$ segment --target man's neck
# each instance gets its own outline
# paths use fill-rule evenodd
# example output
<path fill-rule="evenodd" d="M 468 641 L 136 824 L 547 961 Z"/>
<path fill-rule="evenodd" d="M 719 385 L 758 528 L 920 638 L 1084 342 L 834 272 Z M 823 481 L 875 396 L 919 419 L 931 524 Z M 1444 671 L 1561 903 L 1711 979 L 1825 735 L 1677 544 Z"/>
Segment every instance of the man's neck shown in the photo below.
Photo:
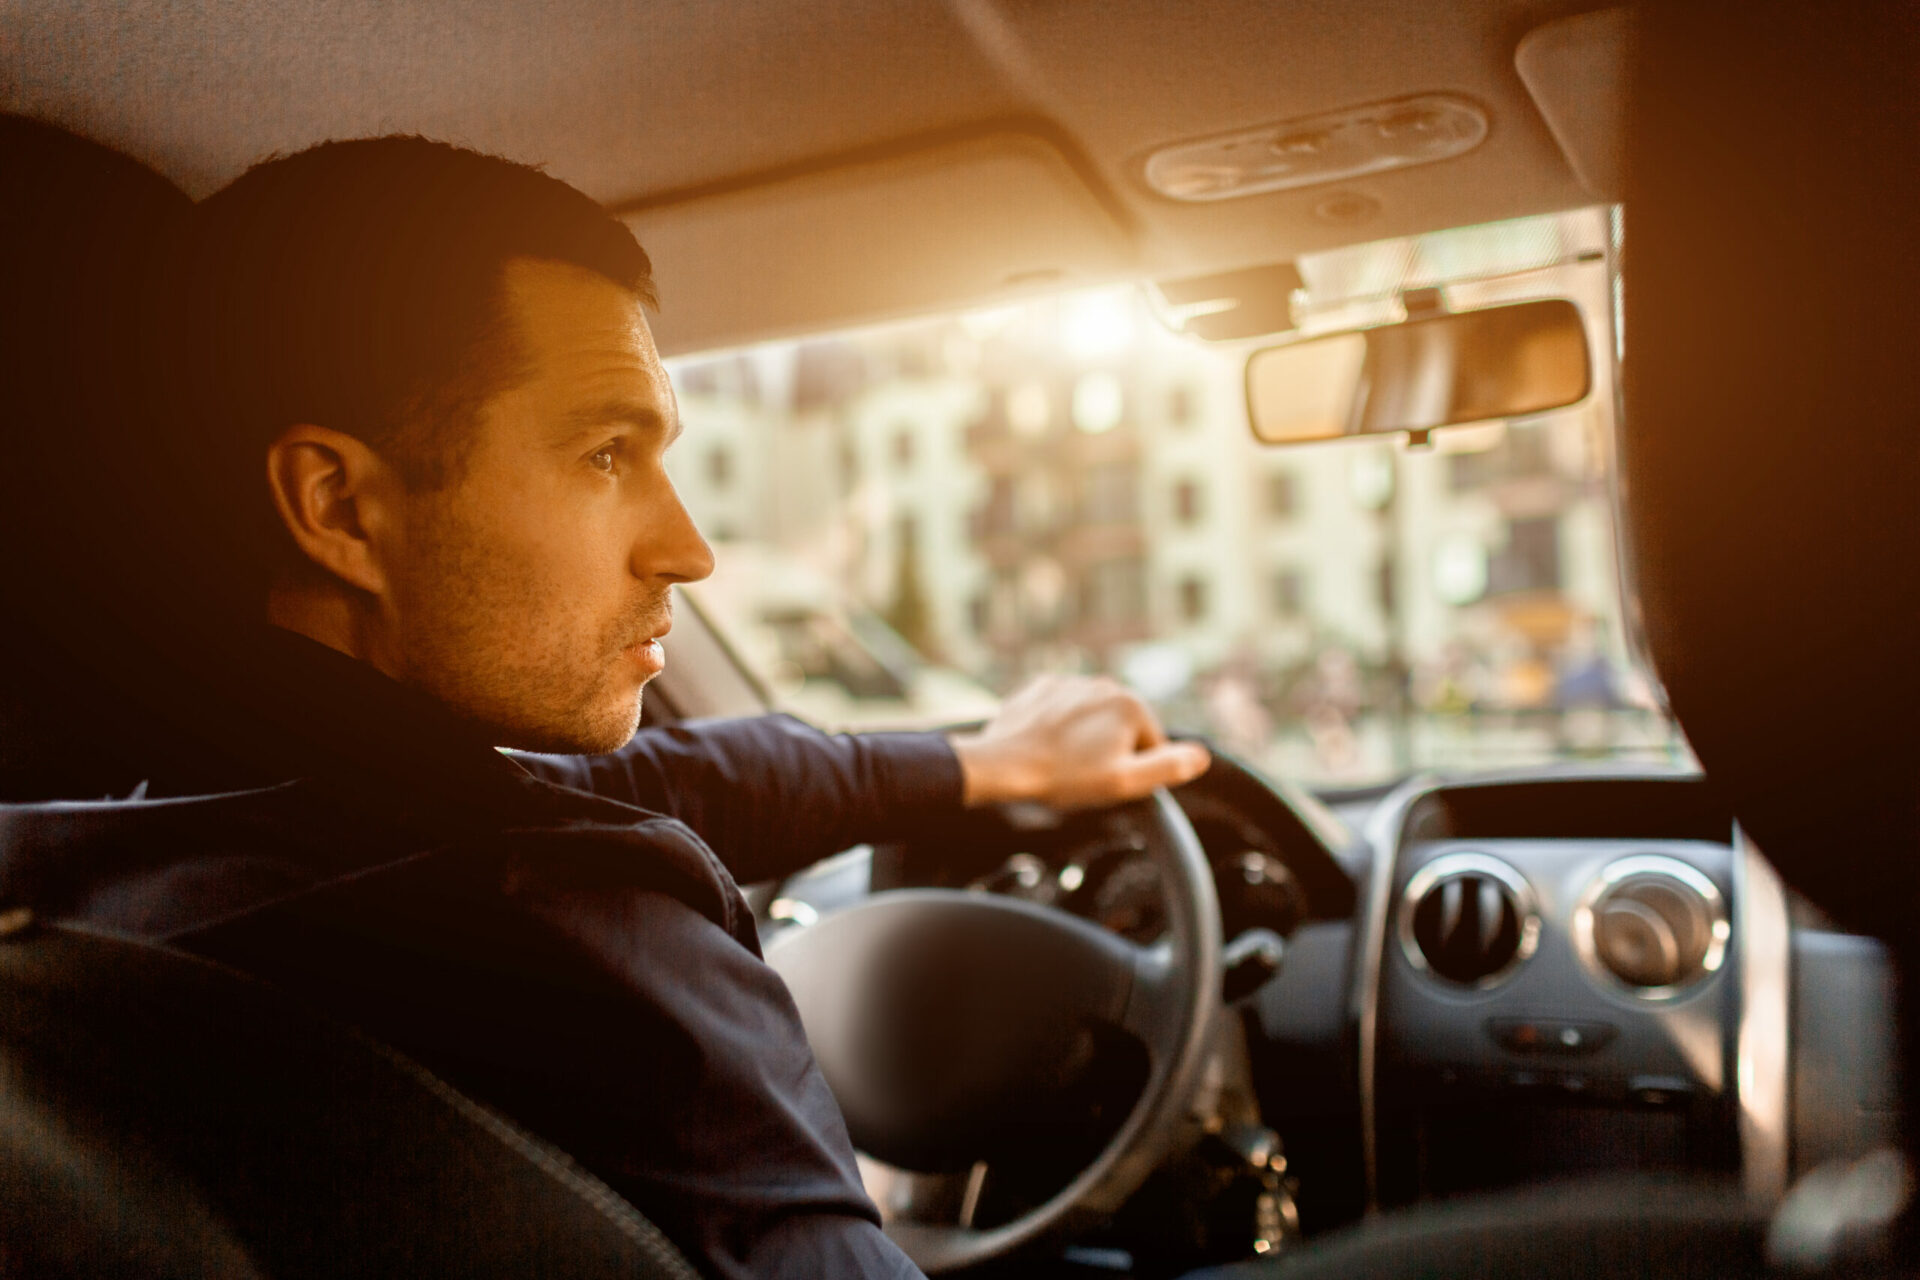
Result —
<path fill-rule="evenodd" d="M 271 625 L 303 636 L 365 663 L 398 680 L 399 676 L 394 662 L 366 603 L 342 591 L 318 587 L 276 585 L 267 595 L 266 620 Z"/>
<path fill-rule="evenodd" d="M 375 681 L 363 687 L 396 686 L 392 707 L 409 706 L 411 718 L 430 728 L 430 737 L 458 736 L 463 752 L 486 742 L 491 735 L 411 685 L 402 674 L 389 640 L 390 630 L 379 626 L 371 606 L 360 596 L 326 587 L 278 586 L 269 592 L 266 611 L 267 625 L 317 643 L 359 663 L 388 681 Z"/>

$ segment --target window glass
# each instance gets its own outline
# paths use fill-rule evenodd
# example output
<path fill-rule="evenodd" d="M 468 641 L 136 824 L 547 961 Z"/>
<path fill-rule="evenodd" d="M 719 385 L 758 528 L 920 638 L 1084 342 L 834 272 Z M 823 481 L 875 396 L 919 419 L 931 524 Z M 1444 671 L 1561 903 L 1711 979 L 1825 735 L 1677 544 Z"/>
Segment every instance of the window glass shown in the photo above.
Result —
<path fill-rule="evenodd" d="M 1321 784 L 1378 782 L 1420 767 L 1473 769 L 1572 756 L 1685 757 L 1625 639 L 1615 564 L 1610 473 L 1615 349 L 1609 211 L 1598 209 L 1336 251 L 1304 259 L 1296 313 L 1306 334 L 1397 320 L 1402 289 L 1436 287 L 1455 310 L 1538 297 L 1572 298 L 1594 334 L 1595 391 L 1584 404 L 1550 415 L 1442 429 L 1423 450 L 1390 439 L 1265 448 L 1250 436 L 1242 380 L 1248 347 L 1199 344 L 1158 324 L 1133 288 L 1114 288 L 671 363 L 688 441 L 672 455 L 676 481 L 702 526 L 727 532 L 713 579 L 690 589 L 789 708 L 834 727 L 950 722 L 988 713 L 997 697 L 1042 670 L 1109 672 L 1138 688 L 1176 729 L 1203 733 L 1267 770 Z M 724 442 L 732 461 L 717 475 L 700 462 Z"/>

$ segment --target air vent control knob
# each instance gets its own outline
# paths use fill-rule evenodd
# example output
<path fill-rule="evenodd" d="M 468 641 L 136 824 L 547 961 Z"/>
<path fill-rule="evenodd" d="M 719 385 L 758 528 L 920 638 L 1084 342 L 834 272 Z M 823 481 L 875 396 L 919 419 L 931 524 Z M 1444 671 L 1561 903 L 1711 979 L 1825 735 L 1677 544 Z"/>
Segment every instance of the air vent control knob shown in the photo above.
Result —
<path fill-rule="evenodd" d="M 1665 988 L 1684 984 L 1699 976 L 1713 940 L 1709 904 L 1687 884 L 1656 874 L 1625 878 L 1602 895 L 1593 907 L 1593 945 L 1598 960 L 1626 985 L 1638 988 Z"/>

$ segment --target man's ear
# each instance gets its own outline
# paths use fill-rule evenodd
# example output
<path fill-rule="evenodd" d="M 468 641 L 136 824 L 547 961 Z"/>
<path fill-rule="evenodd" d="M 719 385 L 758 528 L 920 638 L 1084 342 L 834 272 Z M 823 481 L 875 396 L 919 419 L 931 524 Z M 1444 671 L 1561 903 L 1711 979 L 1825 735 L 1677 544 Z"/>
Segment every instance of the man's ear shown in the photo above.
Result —
<path fill-rule="evenodd" d="M 288 427 L 267 449 L 267 478 L 275 505 L 290 536 L 309 559 L 349 585 L 375 595 L 385 594 L 388 584 L 384 566 L 399 525 L 400 476 L 372 449 L 356 437 L 328 428 L 305 424 Z"/>

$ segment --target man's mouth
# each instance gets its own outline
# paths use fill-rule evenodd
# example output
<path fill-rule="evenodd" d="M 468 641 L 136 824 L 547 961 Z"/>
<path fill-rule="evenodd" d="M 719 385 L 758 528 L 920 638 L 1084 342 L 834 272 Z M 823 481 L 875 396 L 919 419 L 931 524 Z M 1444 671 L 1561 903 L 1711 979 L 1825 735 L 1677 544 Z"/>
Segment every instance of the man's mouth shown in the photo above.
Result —
<path fill-rule="evenodd" d="M 658 637 L 640 640 L 625 651 L 649 676 L 658 674 L 664 669 L 665 663 L 664 649 Z"/>
<path fill-rule="evenodd" d="M 657 674 L 664 668 L 665 662 L 664 648 L 661 642 L 671 629 L 672 622 L 670 617 L 650 627 L 642 636 L 627 647 L 625 651 L 649 676 Z"/>

